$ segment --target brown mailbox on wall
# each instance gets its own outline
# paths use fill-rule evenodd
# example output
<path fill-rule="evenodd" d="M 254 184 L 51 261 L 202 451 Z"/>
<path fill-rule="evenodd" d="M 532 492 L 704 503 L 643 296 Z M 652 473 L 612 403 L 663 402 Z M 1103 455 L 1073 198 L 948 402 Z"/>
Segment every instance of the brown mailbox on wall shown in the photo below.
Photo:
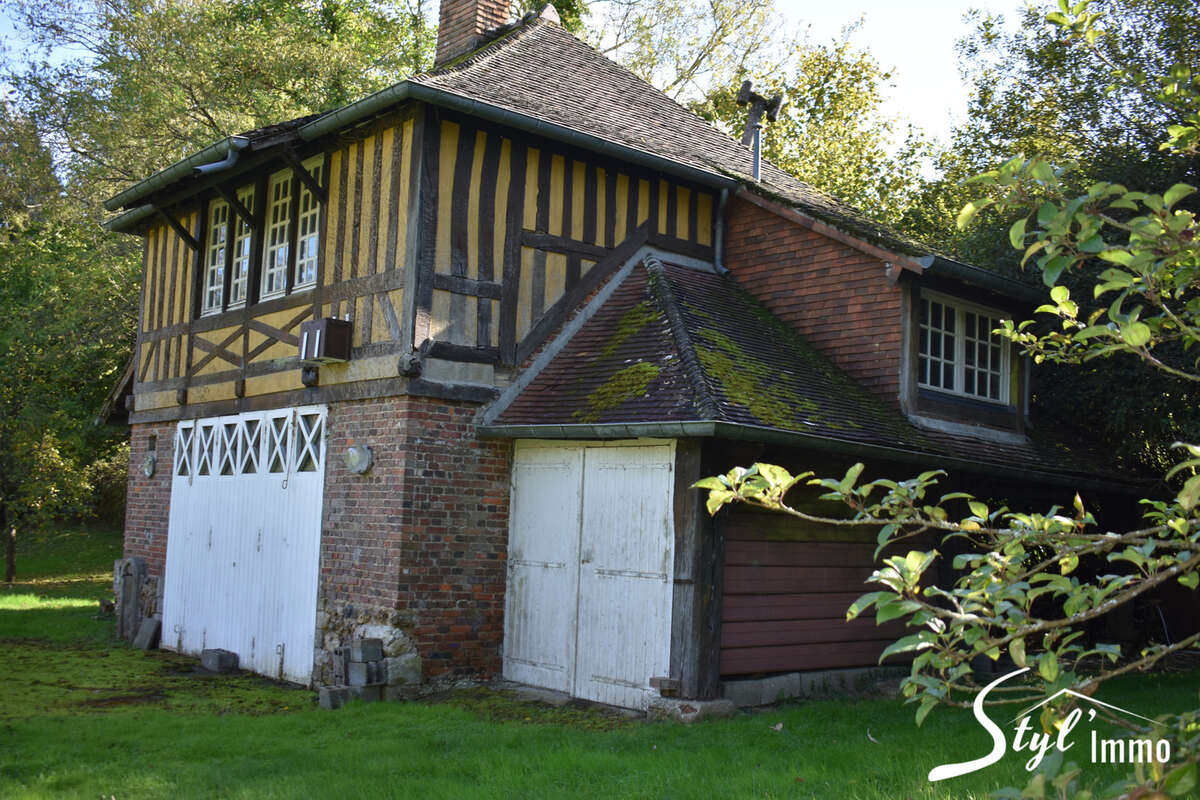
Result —
<path fill-rule="evenodd" d="M 347 361 L 350 357 L 351 350 L 352 328 L 350 322 L 333 318 L 322 318 L 301 323 L 300 331 L 299 354 L 301 363 L 312 364 L 324 364 Z"/>

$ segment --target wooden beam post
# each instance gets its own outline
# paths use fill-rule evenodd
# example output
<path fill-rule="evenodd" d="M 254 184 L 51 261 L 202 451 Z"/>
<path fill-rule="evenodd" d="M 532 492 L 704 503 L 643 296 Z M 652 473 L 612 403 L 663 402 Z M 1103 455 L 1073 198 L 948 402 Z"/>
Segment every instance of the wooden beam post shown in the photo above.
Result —
<path fill-rule="evenodd" d="M 156 204 L 155 211 L 193 251 L 200 251 L 200 244 L 173 215 L 168 213 Z"/>

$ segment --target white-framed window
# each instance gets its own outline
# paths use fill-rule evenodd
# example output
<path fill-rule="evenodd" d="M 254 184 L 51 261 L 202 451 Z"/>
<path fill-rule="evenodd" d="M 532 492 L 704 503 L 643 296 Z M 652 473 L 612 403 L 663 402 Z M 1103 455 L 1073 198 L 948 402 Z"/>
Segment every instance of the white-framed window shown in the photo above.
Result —
<path fill-rule="evenodd" d="M 239 307 L 246 304 L 252 255 L 252 246 L 253 226 L 240 216 L 236 216 L 232 250 L 232 266 L 230 284 L 229 308 Z M 238 192 L 237 198 L 246 210 L 253 214 L 255 195 L 253 185 Z"/>
<path fill-rule="evenodd" d="M 1010 356 L 1008 344 L 992 331 L 999 327 L 1003 316 L 1000 312 L 936 293 L 922 292 L 920 296 L 918 357 L 918 384 L 923 387 L 967 397 L 1006 404 L 1009 397 Z"/>
<path fill-rule="evenodd" d="M 215 201 L 210 206 L 208 225 L 208 234 L 205 251 L 205 272 L 203 292 L 202 314 L 211 314 L 220 312 L 223 304 L 224 276 L 230 207 L 224 201 Z"/>
<path fill-rule="evenodd" d="M 320 202 L 304 184 L 300 182 L 299 189 L 297 244 L 293 290 L 315 285 L 317 273 L 318 255 L 320 244 L 319 232 L 320 212 Z M 303 163 L 304 169 L 320 184 L 322 180 L 323 156 L 318 156 Z"/>
<path fill-rule="evenodd" d="M 268 195 L 269 201 L 265 237 L 266 244 L 262 274 L 261 297 L 264 299 L 281 295 L 286 291 L 286 279 L 290 247 L 289 233 L 293 177 L 290 170 L 284 170 L 272 176 L 268 184 Z"/>

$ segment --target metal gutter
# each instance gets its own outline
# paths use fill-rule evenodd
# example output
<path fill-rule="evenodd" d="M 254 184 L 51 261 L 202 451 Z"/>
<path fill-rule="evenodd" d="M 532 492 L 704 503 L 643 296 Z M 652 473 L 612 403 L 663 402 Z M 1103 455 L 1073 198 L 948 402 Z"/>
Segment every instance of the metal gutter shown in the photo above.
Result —
<path fill-rule="evenodd" d="M 713 438 L 811 448 L 858 458 L 880 457 L 925 468 L 957 469 L 974 474 L 1017 479 L 1030 483 L 1043 482 L 1070 488 L 1120 492 L 1134 494 L 1144 491 L 1136 486 L 1076 475 L 1047 472 L 1021 467 L 1010 467 L 881 445 L 857 442 L 765 427 L 718 421 L 687 421 L 595 424 L 554 424 L 484 425 L 477 428 L 479 435 L 487 438 L 577 439 L 660 438 Z"/>
<path fill-rule="evenodd" d="M 949 259 L 936 255 L 928 255 L 916 259 L 931 275 L 950 278 L 1006 296 L 1032 303 L 1041 303 L 1046 301 L 1046 295 L 1037 289 L 1021 282 L 978 267 Z"/>
<path fill-rule="evenodd" d="M 310 141 L 379 112 L 394 104 L 408 100 L 424 102 L 599 153 L 706 186 L 731 189 L 738 186 L 739 182 L 716 172 L 693 167 L 571 128 L 443 90 L 406 80 L 330 113 L 299 128 L 301 138 Z"/>
<path fill-rule="evenodd" d="M 103 229 L 115 232 L 122 232 L 155 213 L 155 208 L 151 203 L 136 207 L 102 223 Z"/>
<path fill-rule="evenodd" d="M 250 140 L 241 136 L 229 136 L 175 163 L 105 201 L 103 205 L 106 210 L 114 211 L 174 182 L 191 175 L 194 168 L 227 158 L 231 149 L 242 150 L 249 146 Z"/>
<path fill-rule="evenodd" d="M 236 164 L 241 153 L 250 144 L 247 139 L 231 139 L 225 158 L 221 161 L 200 165 L 194 168 L 194 174 L 199 175 L 206 175 L 230 169 Z"/>

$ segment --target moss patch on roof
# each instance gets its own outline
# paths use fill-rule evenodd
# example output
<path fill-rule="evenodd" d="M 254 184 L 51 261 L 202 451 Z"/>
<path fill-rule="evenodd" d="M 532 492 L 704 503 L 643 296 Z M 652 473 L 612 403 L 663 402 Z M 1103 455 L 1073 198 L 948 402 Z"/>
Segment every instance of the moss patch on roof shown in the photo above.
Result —
<path fill-rule="evenodd" d="M 574 411 L 573 416 L 580 422 L 588 423 L 598 421 L 602 412 L 614 409 L 628 401 L 645 395 L 649 384 L 659 376 L 661 368 L 657 365 L 646 362 L 638 362 L 615 372 L 612 376 L 589 394 L 585 399 L 587 407 Z"/>

